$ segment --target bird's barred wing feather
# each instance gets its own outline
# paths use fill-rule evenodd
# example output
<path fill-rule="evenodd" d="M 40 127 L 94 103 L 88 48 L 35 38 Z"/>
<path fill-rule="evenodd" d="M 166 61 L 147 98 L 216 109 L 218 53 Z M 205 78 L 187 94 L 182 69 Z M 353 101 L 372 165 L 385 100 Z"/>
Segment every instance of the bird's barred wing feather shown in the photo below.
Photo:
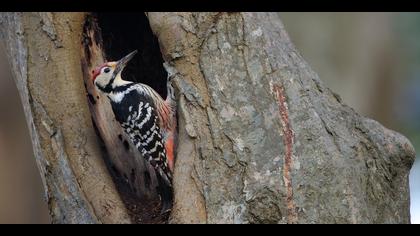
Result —
<path fill-rule="evenodd" d="M 161 129 L 171 129 L 173 121 L 173 115 L 174 111 L 172 106 L 164 100 L 162 98 L 157 92 L 147 85 L 143 84 L 142 84 L 138 86 L 137 90 L 141 93 L 145 94 L 150 97 L 154 104 L 158 116 L 159 122 Z"/>
<path fill-rule="evenodd" d="M 159 109 L 156 105 L 154 98 L 150 96 L 147 90 L 137 85 L 133 85 L 125 89 L 120 99 L 111 102 L 112 107 L 117 120 L 130 138 L 133 143 L 143 156 L 144 158 L 148 160 L 162 178 L 170 185 L 172 179 L 171 172 L 168 165 L 167 155 L 161 127 L 159 120 Z"/>
<path fill-rule="evenodd" d="M 142 155 L 154 168 L 163 179 L 171 186 L 172 176 L 168 168 L 165 146 L 162 137 L 161 129 L 158 124 L 158 117 L 155 110 L 150 103 L 144 102 L 146 103 L 140 102 L 138 106 L 138 110 L 131 109 L 125 122 L 122 123 L 122 127 Z"/>
<path fill-rule="evenodd" d="M 166 152 L 167 157 L 167 161 L 171 171 L 173 171 L 173 168 L 175 156 L 174 152 L 175 148 L 176 139 L 175 135 L 176 123 L 176 116 L 175 112 L 176 106 L 175 99 L 174 90 L 170 81 L 169 80 L 167 87 L 168 87 L 167 94 L 167 99 L 163 100 L 161 96 L 154 90 L 150 87 L 144 84 L 138 84 L 137 90 L 139 93 L 144 94 L 151 98 L 156 109 L 157 114 L 164 144 Z"/>

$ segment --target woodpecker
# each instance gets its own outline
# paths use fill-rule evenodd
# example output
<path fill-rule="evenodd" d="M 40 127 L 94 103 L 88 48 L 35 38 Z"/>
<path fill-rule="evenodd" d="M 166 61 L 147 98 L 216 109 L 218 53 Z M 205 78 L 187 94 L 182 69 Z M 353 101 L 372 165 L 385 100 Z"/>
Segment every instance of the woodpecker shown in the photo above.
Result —
<path fill-rule="evenodd" d="M 158 181 L 158 192 L 160 196 L 162 205 L 162 213 L 169 212 L 172 206 L 172 174 L 174 162 L 175 128 L 176 123 L 174 93 L 170 80 L 168 82 L 168 93 L 165 101 L 157 92 L 147 85 L 142 83 L 136 83 L 122 79 L 121 74 L 124 68 L 137 52 L 137 50 L 132 52 L 118 61 L 111 62 L 107 62 L 99 66 L 92 71 L 92 79 L 96 89 L 101 93 L 106 95 L 109 99 L 115 117 L 132 142 L 142 155 L 154 168 Z"/>

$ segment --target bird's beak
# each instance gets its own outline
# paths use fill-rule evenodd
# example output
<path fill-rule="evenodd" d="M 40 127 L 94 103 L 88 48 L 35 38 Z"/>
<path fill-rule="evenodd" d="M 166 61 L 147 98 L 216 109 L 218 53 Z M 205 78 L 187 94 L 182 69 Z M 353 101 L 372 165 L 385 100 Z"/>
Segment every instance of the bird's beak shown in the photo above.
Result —
<path fill-rule="evenodd" d="M 115 72 L 117 72 L 117 74 L 122 72 L 122 71 L 128 63 L 134 56 L 137 52 L 137 50 L 136 50 L 132 52 L 118 61 L 117 63 Z"/>

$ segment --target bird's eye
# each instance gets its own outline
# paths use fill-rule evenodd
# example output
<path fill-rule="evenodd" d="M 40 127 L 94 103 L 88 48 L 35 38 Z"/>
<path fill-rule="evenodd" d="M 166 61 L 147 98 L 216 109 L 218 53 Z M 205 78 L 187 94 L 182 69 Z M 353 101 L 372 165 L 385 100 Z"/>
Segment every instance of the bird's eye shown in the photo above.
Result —
<path fill-rule="evenodd" d="M 109 73 L 110 71 L 110 67 L 109 69 L 108 67 L 104 69 L 105 74 L 106 73 Z"/>

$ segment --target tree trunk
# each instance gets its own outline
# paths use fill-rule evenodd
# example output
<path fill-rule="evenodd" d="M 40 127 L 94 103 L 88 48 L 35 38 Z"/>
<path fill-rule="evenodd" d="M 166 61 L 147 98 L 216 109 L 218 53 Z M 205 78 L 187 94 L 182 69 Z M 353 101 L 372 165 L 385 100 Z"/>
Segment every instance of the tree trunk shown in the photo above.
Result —
<path fill-rule="evenodd" d="M 101 152 L 91 120 L 82 79 L 80 45 L 84 14 L 76 13 L 2 13 L 0 19 L 1 38 L 5 45 L 11 67 L 21 98 L 30 132 L 37 163 L 45 189 L 51 217 L 53 223 L 127 223 L 131 221 L 104 163 Z"/>
<path fill-rule="evenodd" d="M 170 223 L 410 223 L 408 174 L 415 157 L 414 149 L 407 139 L 372 120 L 362 117 L 343 103 L 338 95 L 330 91 L 304 61 L 291 43 L 276 13 L 147 13 L 150 26 L 159 41 L 160 48 L 169 76 L 173 77 L 178 103 L 178 140 L 174 179 L 175 200 L 170 219 Z M 104 58 L 100 38 L 92 35 L 100 29 L 86 30 L 87 13 L 2 13 L 0 17 L 0 35 L 6 46 L 26 115 L 38 164 L 44 184 L 53 221 L 61 223 L 128 223 L 133 221 L 118 189 L 120 182 L 113 183 L 91 121 L 91 117 L 106 148 L 109 161 L 119 174 L 135 168 L 135 173 L 143 173 L 148 167 L 141 161 L 133 161 L 138 154 L 112 150 L 121 148 L 106 102 L 96 97 L 89 84 L 88 71 Z M 154 196 L 153 189 L 145 190 L 143 176 L 137 181 L 126 180 L 150 198 Z"/>

